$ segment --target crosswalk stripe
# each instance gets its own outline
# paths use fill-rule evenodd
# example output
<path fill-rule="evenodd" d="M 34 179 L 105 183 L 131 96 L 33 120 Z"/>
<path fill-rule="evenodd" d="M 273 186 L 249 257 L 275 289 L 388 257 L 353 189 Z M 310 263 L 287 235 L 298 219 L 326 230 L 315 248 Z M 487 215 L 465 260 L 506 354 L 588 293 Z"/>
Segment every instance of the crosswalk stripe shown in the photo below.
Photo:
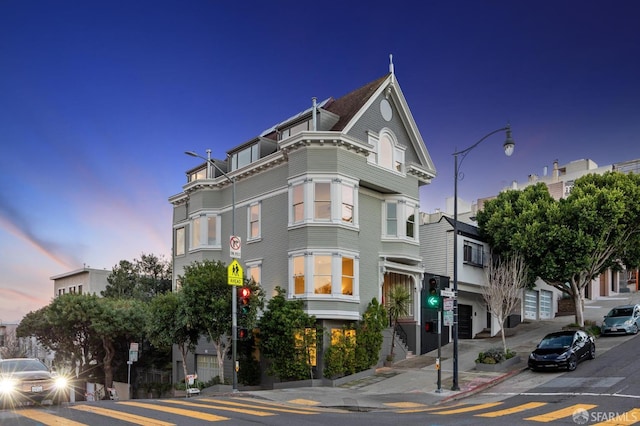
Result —
<path fill-rule="evenodd" d="M 103 416 L 115 418 L 143 426 L 174 426 L 176 424 L 137 415 L 109 409 L 92 405 L 77 405 L 69 407 L 73 409 Z"/>
<path fill-rule="evenodd" d="M 572 416 L 577 410 L 588 410 L 598 406 L 591 404 L 576 404 L 565 408 L 544 414 L 527 418 L 524 420 L 528 420 L 540 422 L 549 422 L 557 420 L 563 418 Z"/>
<path fill-rule="evenodd" d="M 220 404 L 215 405 L 196 403 L 179 400 L 166 400 L 166 402 L 173 404 L 177 404 L 190 407 L 207 408 L 214 408 L 220 410 L 228 411 L 246 414 L 257 416 L 271 416 L 275 415 L 274 413 L 252 409 L 244 408 L 235 408 L 237 407 L 218 405 Z"/>
<path fill-rule="evenodd" d="M 88 426 L 88 425 L 71 420 L 68 420 L 58 416 L 47 413 L 43 411 L 31 409 L 25 409 L 16 411 L 19 415 L 39 422 L 47 426 L 58 426 L 62 425 L 67 426 Z"/>
<path fill-rule="evenodd" d="M 543 406 L 547 404 L 546 402 L 531 402 L 529 403 L 522 404 L 514 407 L 496 411 L 489 412 L 487 413 L 477 414 L 474 416 L 483 417 L 496 417 L 508 415 L 516 413 Z"/>
<path fill-rule="evenodd" d="M 129 401 L 121 401 L 116 404 L 130 406 L 142 408 L 174 414 L 195 418 L 203 420 L 212 421 L 216 421 L 229 420 L 228 417 L 219 416 L 207 413 L 198 412 L 190 410 L 178 408 L 152 404 Z"/>
<path fill-rule="evenodd" d="M 460 408 L 441 411 L 434 411 L 433 414 L 438 414 L 443 415 L 463 413 L 467 412 L 480 410 L 497 406 L 502 404 L 502 402 L 495 402 L 491 403 L 488 403 L 469 406 L 464 407 Z"/>
<path fill-rule="evenodd" d="M 301 414 L 317 414 L 321 411 L 312 407 L 308 408 L 288 408 L 272 403 L 265 401 L 261 401 L 249 400 L 245 398 L 237 398 L 235 399 L 246 401 L 243 403 L 226 400 L 220 400 L 209 398 L 198 398 L 199 401 L 213 402 L 215 403 L 236 406 L 245 407 L 249 404 L 253 404 L 256 408 L 278 412 Z"/>
<path fill-rule="evenodd" d="M 640 409 L 636 408 L 624 413 L 617 415 L 613 418 L 607 421 L 601 422 L 591 426 L 625 426 L 632 425 L 636 423 L 640 422 Z"/>

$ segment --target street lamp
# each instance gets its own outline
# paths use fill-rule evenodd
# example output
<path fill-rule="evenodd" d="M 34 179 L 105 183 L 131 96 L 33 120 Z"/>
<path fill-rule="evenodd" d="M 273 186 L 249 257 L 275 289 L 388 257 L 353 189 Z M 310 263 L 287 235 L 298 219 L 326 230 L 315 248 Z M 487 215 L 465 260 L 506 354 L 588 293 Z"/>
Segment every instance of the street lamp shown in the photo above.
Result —
<path fill-rule="evenodd" d="M 506 140 L 503 145 L 504 151 L 507 156 L 511 156 L 514 150 L 515 144 L 512 138 L 510 125 L 508 123 L 507 126 L 493 131 L 487 134 L 474 144 L 466 149 L 452 153 L 454 160 L 454 232 L 453 247 L 454 251 L 453 256 L 453 290 L 455 295 L 454 300 L 453 346 L 453 381 L 452 390 L 456 391 L 460 390 L 458 382 L 458 288 L 458 247 L 457 243 L 458 231 L 458 197 L 457 193 L 458 187 L 459 167 L 468 153 L 489 137 L 499 132 L 506 131 Z M 461 156 L 460 163 L 457 159 Z"/>
<path fill-rule="evenodd" d="M 185 151 L 185 154 L 205 160 L 208 164 L 207 169 L 207 178 L 211 178 L 212 176 L 210 165 L 212 166 L 222 174 L 232 185 L 232 235 L 236 236 L 236 211 L 236 206 L 235 202 L 236 196 L 236 179 L 231 177 L 216 164 L 211 158 L 211 149 L 206 150 L 207 156 L 206 158 L 193 151 Z M 237 326 L 238 322 L 237 307 L 237 292 L 233 288 L 232 295 L 232 378 L 232 389 L 235 393 L 237 390 L 237 371 L 236 367 L 237 359 Z"/>

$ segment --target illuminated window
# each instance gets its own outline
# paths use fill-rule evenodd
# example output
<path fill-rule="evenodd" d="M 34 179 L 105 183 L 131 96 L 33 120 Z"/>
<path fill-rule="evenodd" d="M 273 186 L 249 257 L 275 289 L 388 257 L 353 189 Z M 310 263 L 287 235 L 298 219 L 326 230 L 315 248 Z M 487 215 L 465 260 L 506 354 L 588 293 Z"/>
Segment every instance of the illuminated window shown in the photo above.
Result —
<path fill-rule="evenodd" d="M 304 256 L 295 256 L 293 259 L 293 272 L 294 290 L 294 294 L 304 294 L 305 290 L 305 277 Z"/>
<path fill-rule="evenodd" d="M 332 288 L 331 284 L 332 278 L 332 257 L 329 255 L 318 255 L 314 257 L 314 276 L 313 280 L 314 284 L 314 294 L 332 294 Z"/>
<path fill-rule="evenodd" d="M 373 133 L 369 133 L 368 142 L 374 146 L 374 152 L 368 157 L 368 161 L 386 169 L 399 173 L 404 173 L 404 148 L 397 144 L 395 136 L 387 129 L 383 129 L 379 135 Z"/>
<path fill-rule="evenodd" d="M 289 205 L 290 210 L 289 225 L 301 223 L 341 224 L 349 226 L 357 226 L 357 201 L 358 187 L 356 182 L 348 178 L 323 176 L 315 178 L 307 178 L 291 184 L 289 192 Z"/>
<path fill-rule="evenodd" d="M 315 329 L 310 328 L 306 328 L 303 332 L 298 332 L 294 334 L 295 343 L 296 347 L 308 363 L 312 366 L 316 366 L 317 360 L 317 352 L 316 348 L 317 344 L 317 333 Z"/>
<path fill-rule="evenodd" d="M 261 234 L 261 204 L 255 204 L 248 207 L 248 240 L 256 239 L 260 238 Z"/>
<path fill-rule="evenodd" d="M 292 256 L 290 266 L 292 270 L 292 293 L 297 295 L 318 296 L 352 296 L 356 294 L 358 263 L 357 257 L 336 253 L 315 253 L 305 255 L 301 254 Z M 306 259 L 309 259 L 309 263 L 305 264 Z M 308 282 L 309 287 L 305 287 Z"/>

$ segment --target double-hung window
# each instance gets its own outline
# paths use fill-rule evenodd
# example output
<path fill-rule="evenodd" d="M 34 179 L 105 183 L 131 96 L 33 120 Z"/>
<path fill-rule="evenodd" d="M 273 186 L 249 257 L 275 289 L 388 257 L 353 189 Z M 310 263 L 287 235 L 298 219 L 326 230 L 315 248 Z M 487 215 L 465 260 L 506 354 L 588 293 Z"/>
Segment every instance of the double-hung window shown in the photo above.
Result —
<path fill-rule="evenodd" d="M 321 296 L 352 296 L 357 293 L 358 271 L 358 257 L 348 253 L 339 253 L 319 251 L 312 253 L 298 253 L 291 256 L 290 261 L 291 281 L 290 286 L 292 294 L 300 296 L 314 297 Z"/>
<path fill-rule="evenodd" d="M 220 248 L 221 244 L 220 237 L 220 228 L 221 226 L 218 214 L 208 213 L 201 213 L 191 218 L 190 225 L 190 249 L 192 250 L 200 248 Z"/>
<path fill-rule="evenodd" d="M 356 181 L 346 178 L 322 175 L 315 177 L 305 177 L 291 183 L 289 191 L 289 226 L 302 223 L 333 224 L 340 224 L 348 226 L 358 226 L 357 213 L 357 201 L 358 187 Z"/>
<path fill-rule="evenodd" d="M 259 239 L 261 236 L 261 203 L 256 203 L 249 206 L 247 214 L 248 220 L 248 229 L 247 233 L 249 241 Z"/>
<path fill-rule="evenodd" d="M 415 202 L 403 199 L 392 199 L 385 201 L 383 207 L 383 238 L 394 238 L 415 241 L 417 240 L 417 234 L 416 219 L 418 212 L 418 206 Z"/>

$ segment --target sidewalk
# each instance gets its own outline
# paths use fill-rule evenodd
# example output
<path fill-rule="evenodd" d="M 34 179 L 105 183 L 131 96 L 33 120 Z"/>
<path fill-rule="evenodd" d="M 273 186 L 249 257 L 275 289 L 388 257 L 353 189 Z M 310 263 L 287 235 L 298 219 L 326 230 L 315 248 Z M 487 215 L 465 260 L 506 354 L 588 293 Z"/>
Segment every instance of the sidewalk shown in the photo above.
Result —
<path fill-rule="evenodd" d="M 456 391 L 451 390 L 453 382 L 453 343 L 441 347 L 441 387 L 438 391 L 435 364 L 437 351 L 432 352 L 395 363 L 392 367 L 377 368 L 375 375 L 360 380 L 349 382 L 339 387 L 314 387 L 244 392 L 243 394 L 288 404 L 338 408 L 361 411 L 395 408 L 410 408 L 416 406 L 433 405 L 451 400 L 463 398 L 514 376 L 526 369 L 528 356 L 545 334 L 559 330 L 574 320 L 574 316 L 561 316 L 550 320 L 525 322 L 512 329 L 515 333 L 507 338 L 507 346 L 520 356 L 520 363 L 513 365 L 507 372 L 482 372 L 475 370 L 475 360 L 479 352 L 495 347 L 502 347 L 501 335 L 485 339 L 458 340 L 458 385 L 460 389 Z M 640 303 L 640 293 L 626 293 L 618 296 L 585 302 L 585 319 L 595 321 L 600 324 L 604 315 L 614 306 L 630 303 Z M 606 338 L 596 342 L 598 353 L 602 353 L 620 342 L 614 338 L 610 339 Z"/>

